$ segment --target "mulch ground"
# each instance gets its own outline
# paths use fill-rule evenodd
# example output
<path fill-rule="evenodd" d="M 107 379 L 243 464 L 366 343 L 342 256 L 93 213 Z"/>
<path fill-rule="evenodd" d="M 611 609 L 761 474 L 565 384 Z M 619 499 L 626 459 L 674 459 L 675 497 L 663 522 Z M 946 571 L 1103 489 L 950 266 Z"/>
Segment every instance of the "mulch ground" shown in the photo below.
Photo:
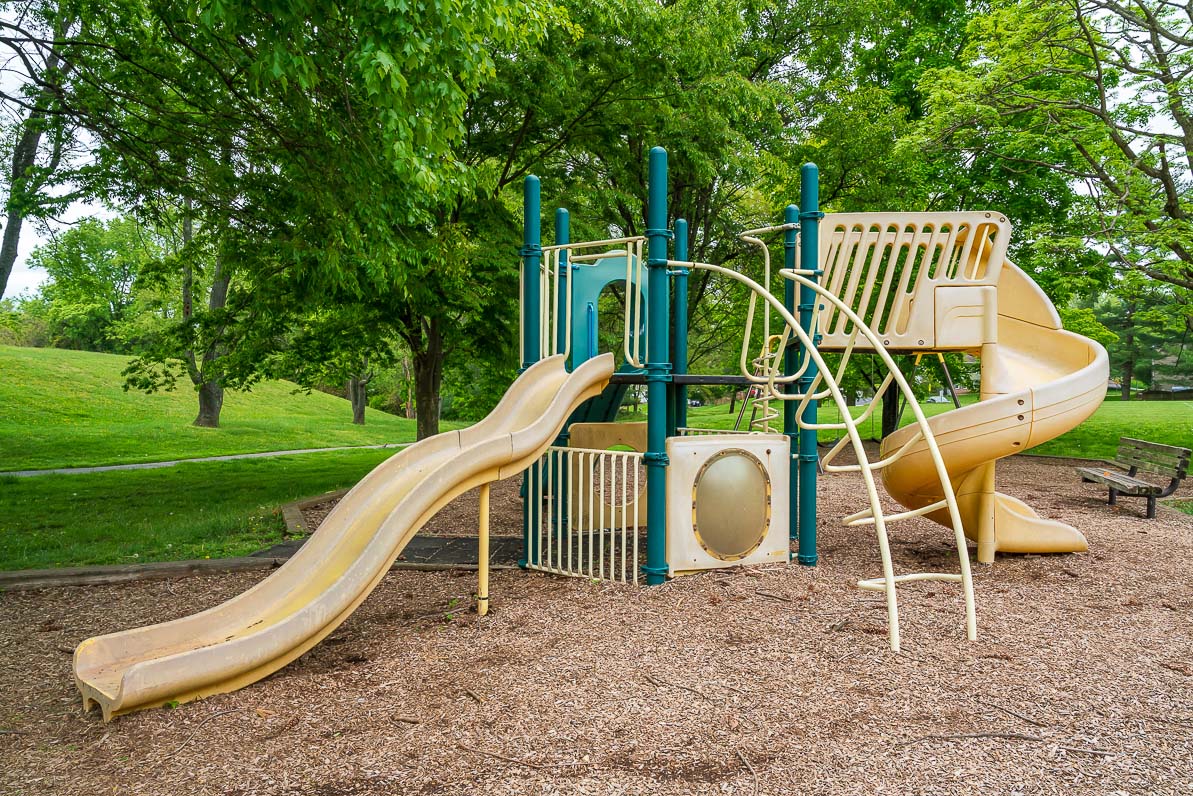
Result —
<path fill-rule="evenodd" d="M 1142 519 L 1142 500 L 1106 507 L 1103 489 L 1079 484 L 1070 466 L 1023 458 L 1003 464 L 1000 488 L 1087 532 L 1091 552 L 1064 556 L 1001 556 L 992 567 L 976 566 L 980 641 L 965 642 L 960 594 L 952 584 L 915 583 L 900 589 L 904 654 L 887 651 L 882 603 L 853 584 L 880 571 L 872 535 L 839 526 L 839 517 L 857 509 L 858 482 L 846 475 L 822 482 L 821 565 L 738 569 L 684 578 L 651 590 L 509 571 L 493 577 L 494 613 L 483 619 L 456 610 L 475 589 L 471 573 L 395 571 L 332 637 L 274 676 L 237 693 L 102 723 L 97 714 L 83 715 L 71 679 L 71 650 L 86 636 L 177 617 L 213 605 L 254 584 L 257 573 L 0 594 L 0 792 L 16 794 L 539 794 L 1193 794 L 1193 518 L 1162 507 L 1156 521 Z M 893 527 L 897 570 L 955 569 L 947 531 L 919 520 Z"/>

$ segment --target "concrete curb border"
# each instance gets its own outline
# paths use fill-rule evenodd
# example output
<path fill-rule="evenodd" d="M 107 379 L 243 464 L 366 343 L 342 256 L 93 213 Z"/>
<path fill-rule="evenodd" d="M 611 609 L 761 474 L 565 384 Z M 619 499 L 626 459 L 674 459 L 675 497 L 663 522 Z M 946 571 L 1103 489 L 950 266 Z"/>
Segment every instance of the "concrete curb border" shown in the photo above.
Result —
<path fill-rule="evenodd" d="M 349 492 L 351 488 L 339 489 L 321 495 L 304 498 L 285 504 L 281 507 L 282 515 L 287 527 L 287 533 L 291 536 L 303 536 L 310 535 L 315 529 L 311 528 L 305 519 L 304 510 L 310 507 L 327 501 L 340 499 Z"/>
<path fill-rule="evenodd" d="M 285 563 L 287 557 L 271 556 L 245 556 L 232 558 L 191 560 L 124 565 L 99 565 L 48 569 L 0 571 L 0 592 L 76 586 L 111 585 L 140 581 L 169 579 L 206 574 L 227 573 L 274 569 Z M 312 533 L 302 513 L 304 508 L 341 497 L 350 490 L 344 489 L 290 502 L 281 507 L 289 535 L 304 536 Z M 476 571 L 476 564 L 437 564 L 397 561 L 389 569 L 413 571 Z M 514 565 L 490 564 L 490 570 L 518 570 Z"/>

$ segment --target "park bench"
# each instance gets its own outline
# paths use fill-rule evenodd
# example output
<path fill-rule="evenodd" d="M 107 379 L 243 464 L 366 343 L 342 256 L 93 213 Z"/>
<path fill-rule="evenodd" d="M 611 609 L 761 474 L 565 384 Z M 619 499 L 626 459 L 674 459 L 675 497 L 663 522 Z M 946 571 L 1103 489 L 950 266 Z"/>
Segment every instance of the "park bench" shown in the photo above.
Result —
<path fill-rule="evenodd" d="M 1174 493 L 1180 482 L 1186 475 L 1191 454 L 1190 449 L 1122 437 L 1120 441 L 1114 465 L 1128 471 L 1124 474 L 1100 467 L 1077 468 L 1083 482 L 1107 484 L 1109 491 L 1108 504 L 1115 505 L 1118 496 L 1145 497 L 1147 501 L 1146 517 L 1150 519 L 1155 517 L 1157 498 L 1166 497 Z M 1167 486 L 1162 486 L 1136 476 L 1142 470 L 1171 480 Z"/>

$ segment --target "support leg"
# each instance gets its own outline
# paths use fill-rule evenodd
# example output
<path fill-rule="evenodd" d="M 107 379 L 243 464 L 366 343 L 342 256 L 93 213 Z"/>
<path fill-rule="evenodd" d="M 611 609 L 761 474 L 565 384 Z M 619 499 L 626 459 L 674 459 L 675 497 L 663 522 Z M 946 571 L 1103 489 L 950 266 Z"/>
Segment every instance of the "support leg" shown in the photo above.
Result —
<path fill-rule="evenodd" d="M 480 487 L 479 504 L 478 561 L 477 614 L 483 616 L 488 613 L 489 601 L 489 552 L 490 484 L 486 483 Z"/>
<path fill-rule="evenodd" d="M 1153 519 L 1156 517 L 1156 504 L 1157 498 L 1154 496 L 1147 496 L 1147 507 L 1146 518 Z"/>
<path fill-rule="evenodd" d="M 1118 493 L 1114 488 L 1109 488 L 1108 505 L 1116 505 Z"/>

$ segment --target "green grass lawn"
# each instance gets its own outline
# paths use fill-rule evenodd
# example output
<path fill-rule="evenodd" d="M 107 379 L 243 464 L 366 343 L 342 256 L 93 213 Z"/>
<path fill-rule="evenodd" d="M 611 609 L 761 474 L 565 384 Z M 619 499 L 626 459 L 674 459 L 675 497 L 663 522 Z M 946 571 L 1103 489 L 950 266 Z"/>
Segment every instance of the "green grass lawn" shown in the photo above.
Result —
<path fill-rule="evenodd" d="M 1138 401 L 1124 402 L 1113 400 L 1104 402 L 1090 418 L 1073 430 L 1030 451 L 1035 454 L 1084 458 L 1114 458 L 1119 437 L 1128 436 L 1170 445 L 1193 448 L 1193 401 Z M 729 414 L 727 405 L 689 407 L 688 424 L 697 427 L 721 429 L 732 429 L 736 414 Z M 876 436 L 880 425 L 880 408 L 876 408 L 873 416 L 860 427 L 865 438 Z M 932 416 L 954 409 L 951 403 L 920 404 L 926 415 Z M 821 407 L 819 418 L 822 422 L 836 422 L 840 415 L 834 405 Z M 842 432 L 822 431 L 819 438 L 823 441 L 837 438 Z M 645 412 L 637 419 L 632 413 L 623 414 L 623 420 L 645 419 Z M 909 423 L 913 419 L 910 410 L 904 410 L 903 423 Z M 861 416 L 864 407 L 852 407 L 852 415 Z M 976 399 L 966 396 L 962 403 Z"/>
<path fill-rule="evenodd" d="M 190 458 L 261 451 L 406 442 L 415 439 L 415 422 L 369 409 L 366 426 L 353 426 L 349 402 L 324 393 L 296 394 L 294 384 L 279 381 L 262 383 L 248 392 L 227 392 L 219 429 L 201 429 L 190 425 L 197 413 L 197 399 L 188 381 L 171 393 L 146 394 L 121 390 L 126 357 L 88 352 L 0 346 L 0 470 L 40 469 Z"/>
<path fill-rule="evenodd" d="M 391 450 L 360 450 L 223 462 L 189 463 L 162 469 L 0 479 L 0 569 L 43 568 L 92 564 L 118 564 L 245 555 L 280 541 L 285 527 L 278 506 L 292 500 L 350 486 L 395 451 Z"/>

